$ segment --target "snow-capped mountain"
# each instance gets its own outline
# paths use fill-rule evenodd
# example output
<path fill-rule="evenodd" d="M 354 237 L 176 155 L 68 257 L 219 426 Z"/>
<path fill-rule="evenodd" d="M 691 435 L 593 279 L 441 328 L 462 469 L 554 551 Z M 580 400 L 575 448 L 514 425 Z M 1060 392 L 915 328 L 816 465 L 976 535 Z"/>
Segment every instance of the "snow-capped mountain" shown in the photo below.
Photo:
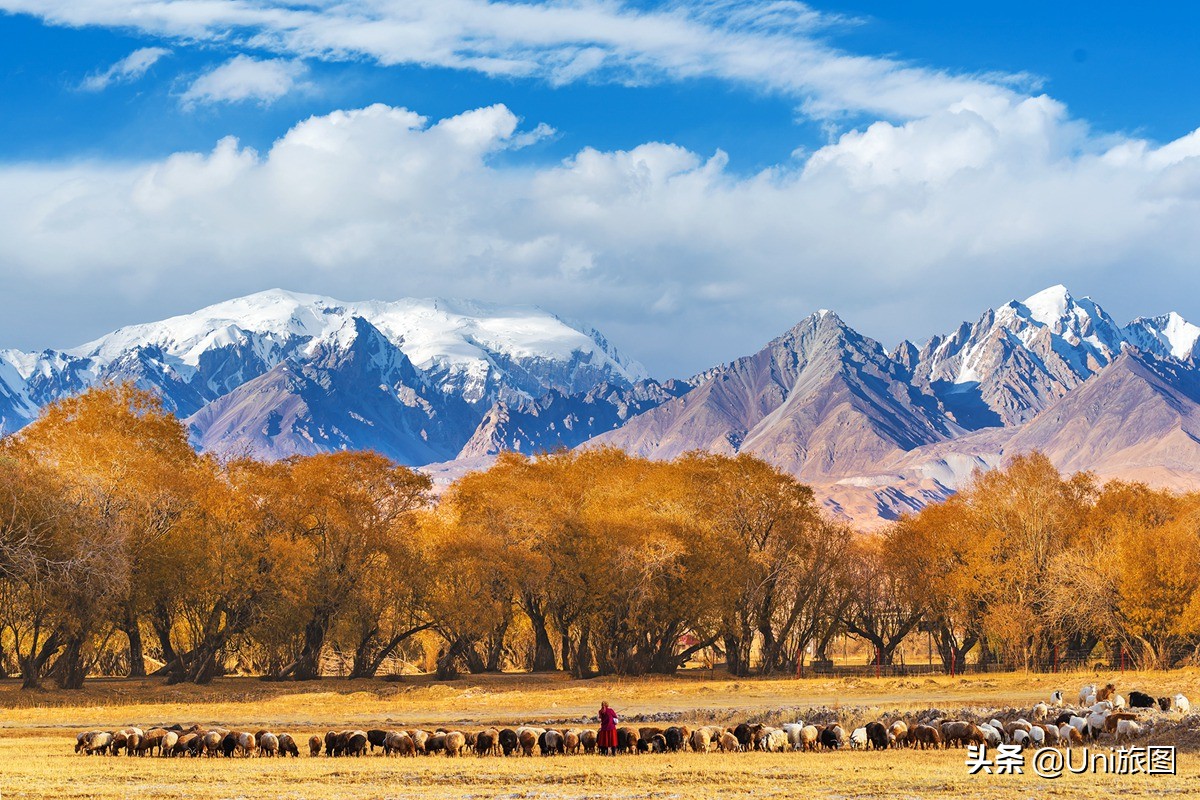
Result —
<path fill-rule="evenodd" d="M 626 387 L 647 377 L 643 366 L 620 355 L 597 330 L 571 324 L 543 310 L 440 299 L 348 302 L 276 289 L 219 303 L 189 314 L 120 329 L 78 348 L 32 353 L 0 350 L 0 420 L 8 433 L 30 422 L 41 405 L 106 381 L 131 381 L 160 393 L 166 406 L 192 424 L 196 442 L 210 449 L 278 455 L 334 447 L 372 447 L 403 456 L 406 464 L 454 457 L 495 401 L 530 402 L 553 390 L 568 394 L 584 393 L 602 382 Z M 375 396 L 346 391 L 341 397 L 345 412 L 363 417 L 358 436 L 326 399 L 316 403 L 316 388 L 301 391 L 300 378 L 333 386 L 352 365 L 360 381 L 368 376 L 363 355 L 338 361 L 337 354 L 350 354 L 364 336 L 372 337 L 376 355 L 391 364 L 372 363 L 374 387 L 388 387 L 397 403 L 408 408 L 421 397 L 429 418 L 411 430 L 425 445 L 397 442 L 384 446 L 380 431 L 401 436 L 392 419 L 374 419 L 354 406 Z M 269 442 L 251 420 L 290 416 L 272 405 L 275 401 L 293 409 L 295 430 L 273 433 Z M 307 398 L 304 412 L 296 410 L 295 393 Z"/>
<path fill-rule="evenodd" d="M 1118 325 L 1098 303 L 1087 297 L 1077 300 L 1060 284 L 1031 296 L 985 312 L 976 323 L 964 323 L 951 334 L 936 336 L 919 348 L 906 341 L 892 355 L 912 372 L 913 381 L 934 393 L 957 423 L 969 429 L 1020 424 L 1030 419 L 1111 363 L 1127 346 L 1159 356 L 1190 359 L 1200 330 L 1173 313 L 1154 318 L 1138 318 L 1125 327 Z"/>
<path fill-rule="evenodd" d="M 965 322 L 953 333 L 933 337 L 919 349 L 907 342 L 894 355 L 912 371 L 913 381 L 933 392 L 959 424 L 969 429 L 1023 423 L 1111 362 L 1127 340 L 1123 330 L 1090 298 L 1075 300 L 1061 284 L 1047 289 L 1020 302 L 1014 301 L 983 314 L 973 325 Z"/>
<path fill-rule="evenodd" d="M 1190 323 L 1174 312 L 1150 318 L 1140 317 L 1131 322 L 1124 330 L 1128 343 L 1143 351 L 1186 360 L 1194 360 L 1197 353 L 1197 342 L 1200 337 L 1200 327 Z"/>

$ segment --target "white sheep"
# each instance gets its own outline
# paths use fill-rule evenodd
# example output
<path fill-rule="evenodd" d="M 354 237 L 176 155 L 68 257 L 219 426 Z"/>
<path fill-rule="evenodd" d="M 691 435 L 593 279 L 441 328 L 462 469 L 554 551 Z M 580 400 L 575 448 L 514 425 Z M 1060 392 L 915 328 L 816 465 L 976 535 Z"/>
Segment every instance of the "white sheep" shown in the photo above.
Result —
<path fill-rule="evenodd" d="M 786 752 L 789 748 L 789 737 L 786 731 L 779 729 L 772 729 L 764 739 L 765 749 L 769 752 Z"/>
<path fill-rule="evenodd" d="M 1024 750 L 1031 738 L 1030 733 L 1022 729 L 1017 729 L 1013 732 L 1012 739 L 1013 743 L 1017 745 L 1020 749 Z"/>
<path fill-rule="evenodd" d="M 1038 722 L 1044 721 L 1047 717 L 1049 712 L 1049 706 L 1045 703 L 1039 702 L 1033 706 L 1031 714 L 1033 718 L 1033 721 Z"/>
<path fill-rule="evenodd" d="M 1101 711 L 1094 711 L 1088 715 L 1087 722 L 1090 732 L 1091 738 L 1096 739 L 1105 729 L 1106 721 L 1110 711 L 1106 709 Z"/>
<path fill-rule="evenodd" d="M 1115 735 L 1115 740 L 1120 743 L 1123 738 L 1127 740 L 1141 735 L 1143 729 L 1135 720 L 1121 719 L 1118 720 Z"/>
<path fill-rule="evenodd" d="M 797 722 L 795 723 L 788 723 L 783 725 L 783 729 L 787 736 L 788 742 L 792 749 L 797 750 L 802 749 L 802 743 L 801 732 L 804 727 L 804 722 Z"/>
<path fill-rule="evenodd" d="M 1090 706 L 1096 701 L 1093 698 L 1090 702 L 1087 698 L 1092 697 L 1096 694 L 1097 688 L 1093 683 L 1082 687 L 1079 692 L 1079 704 L 1082 706 Z"/>
<path fill-rule="evenodd" d="M 1057 690 L 1050 695 L 1049 704 L 1054 707 L 1063 707 L 1063 695 L 1061 691 Z"/>
<path fill-rule="evenodd" d="M 1124 709 L 1127 704 L 1126 699 L 1122 696 L 1118 694 L 1115 694 L 1112 701 L 1113 708 L 1117 710 Z"/>
<path fill-rule="evenodd" d="M 1075 743 L 1081 742 L 1081 734 L 1079 730 L 1068 723 L 1063 723 L 1059 728 L 1059 736 L 1060 740 L 1065 746 L 1069 748 Z"/>
<path fill-rule="evenodd" d="M 1180 693 L 1179 693 L 1174 696 L 1172 704 L 1174 709 L 1185 715 L 1190 712 L 1190 703 L 1187 697 Z"/>
<path fill-rule="evenodd" d="M 868 741 L 866 729 L 864 726 L 853 730 L 850 736 L 850 744 L 853 749 L 864 749 L 866 746 Z"/>
<path fill-rule="evenodd" d="M 983 723 L 978 726 L 983 733 L 988 746 L 991 747 L 998 747 L 1003 741 L 1003 736 L 1001 729 L 990 723 Z"/>
<path fill-rule="evenodd" d="M 1032 745 L 1038 748 L 1043 746 L 1045 742 L 1045 730 L 1041 727 L 1036 725 L 1030 728 L 1029 734 Z"/>

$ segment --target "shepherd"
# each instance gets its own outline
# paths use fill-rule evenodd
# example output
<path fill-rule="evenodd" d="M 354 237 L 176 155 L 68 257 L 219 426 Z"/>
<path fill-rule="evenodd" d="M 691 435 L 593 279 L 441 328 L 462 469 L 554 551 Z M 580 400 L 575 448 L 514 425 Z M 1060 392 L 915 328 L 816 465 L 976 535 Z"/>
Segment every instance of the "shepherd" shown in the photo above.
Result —
<path fill-rule="evenodd" d="M 600 730 L 596 745 L 602 754 L 615 755 L 617 751 L 617 728 L 618 720 L 617 713 L 603 700 L 598 715 L 600 723 Z"/>

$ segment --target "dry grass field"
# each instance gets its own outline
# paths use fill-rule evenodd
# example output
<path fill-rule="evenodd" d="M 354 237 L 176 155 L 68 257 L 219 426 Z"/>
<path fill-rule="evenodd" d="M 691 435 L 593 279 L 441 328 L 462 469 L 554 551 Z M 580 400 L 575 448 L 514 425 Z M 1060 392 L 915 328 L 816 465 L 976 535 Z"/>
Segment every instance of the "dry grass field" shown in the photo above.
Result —
<path fill-rule="evenodd" d="M 494 797 L 511 798 L 936 797 L 985 796 L 992 800 L 1032 797 L 1164 797 L 1200 793 L 1200 718 L 1168 715 L 1151 740 L 1180 746 L 1177 776 L 1068 775 L 1053 781 L 1033 776 L 968 776 L 963 751 L 699 754 L 616 757 L 578 756 L 548 758 L 418 758 L 180 759 L 75 756 L 74 734 L 85 729 L 178 722 L 291 732 L 302 744 L 309 734 L 344 727 L 445 727 L 469 729 L 491 724 L 548 723 L 576 724 L 592 716 L 601 699 L 608 699 L 631 725 L 648 716 L 694 723 L 753 719 L 780 722 L 833 712 L 848 725 L 937 707 L 951 714 L 961 709 L 1026 708 L 1058 687 L 1071 696 L 1082 683 L 1115 680 L 1121 689 L 1139 688 L 1156 695 L 1179 691 L 1200 699 L 1200 671 L 1164 673 L 1025 675 L 876 679 L 734 680 L 702 673 L 667 679 L 573 681 L 561 676 L 492 675 L 440 684 L 418 677 L 395 682 L 328 680 L 313 684 L 272 684 L 250 679 L 227 679 L 209 687 L 167 687 L 153 681 L 95 680 L 83 692 L 22 692 L 11 682 L 0 685 L 0 797 L 191 798 Z"/>

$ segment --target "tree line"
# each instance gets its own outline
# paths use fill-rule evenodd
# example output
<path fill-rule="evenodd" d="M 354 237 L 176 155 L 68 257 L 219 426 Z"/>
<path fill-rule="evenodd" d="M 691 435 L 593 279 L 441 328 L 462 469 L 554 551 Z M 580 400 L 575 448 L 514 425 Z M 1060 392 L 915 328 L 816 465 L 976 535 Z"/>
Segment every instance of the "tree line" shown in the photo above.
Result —
<path fill-rule="evenodd" d="M 20 676 L 23 686 L 80 687 L 90 673 L 157 674 L 170 682 L 206 683 L 234 668 L 281 680 L 315 680 L 330 654 L 349 664 L 349 677 L 372 677 L 393 657 L 425 661 L 441 677 L 506 669 L 565 670 L 575 675 L 671 673 L 698 655 L 719 658 L 731 674 L 793 674 L 808 662 L 826 660 L 834 638 L 845 633 L 868 642 L 880 663 L 890 664 L 904 639 L 927 630 L 946 664 L 1001 658 L 1035 664 L 1059 646 L 1066 657 L 1117 644 L 1143 663 L 1166 666 L 1190 656 L 1200 642 L 1195 556 L 1200 547 L 1198 498 L 1080 475 L 1064 479 L 1040 454 L 1018 458 L 1004 469 L 980 474 L 966 491 L 868 536 L 823 515 L 810 488 L 753 457 L 690 454 L 670 462 L 645 461 L 611 449 L 557 452 L 532 458 L 506 453 L 487 471 L 468 474 L 436 494 L 428 477 L 369 452 L 326 453 L 271 462 L 197 454 L 184 427 L 148 392 L 117 384 L 48 405 L 36 423 L 0 441 L 0 671 Z"/>

